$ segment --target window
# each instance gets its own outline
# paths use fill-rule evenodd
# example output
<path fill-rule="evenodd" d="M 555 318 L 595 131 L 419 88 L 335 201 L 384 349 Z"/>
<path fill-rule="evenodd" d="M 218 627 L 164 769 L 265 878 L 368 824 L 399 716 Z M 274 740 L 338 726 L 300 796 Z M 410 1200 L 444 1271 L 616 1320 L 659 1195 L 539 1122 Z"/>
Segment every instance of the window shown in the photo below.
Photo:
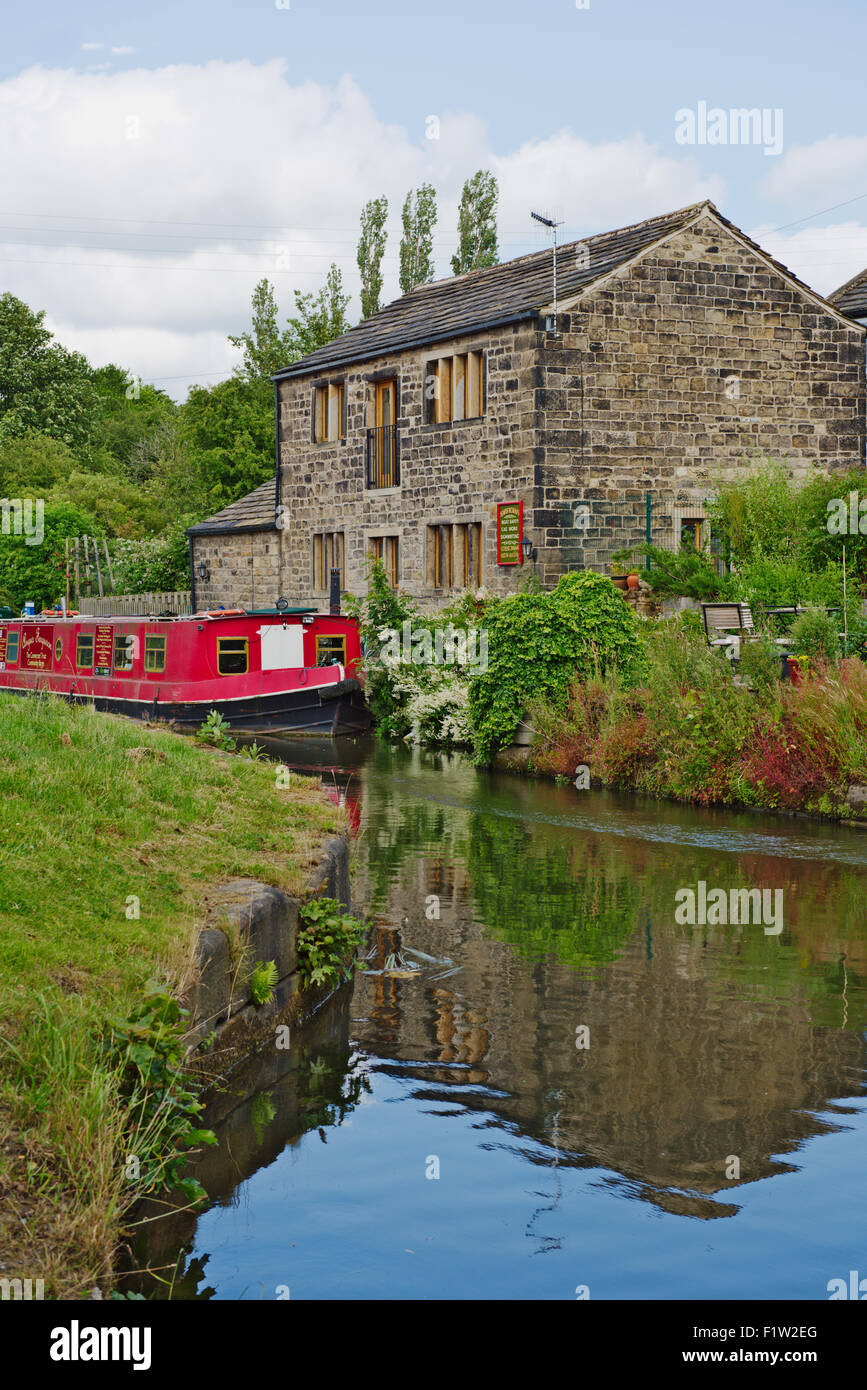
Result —
<path fill-rule="evenodd" d="M 217 667 L 219 675 L 244 674 L 249 670 L 249 649 L 248 638 L 217 638 Z"/>
<path fill-rule="evenodd" d="M 19 646 L 19 631 L 9 631 L 5 658 L 7 664 L 17 664 L 18 660 Z"/>
<path fill-rule="evenodd" d="M 483 352 L 475 351 L 428 362 L 425 385 L 425 415 L 427 423 L 450 423 L 479 417 L 484 414 L 484 385 Z"/>
<path fill-rule="evenodd" d="M 344 411 L 345 401 L 344 384 L 340 383 L 316 387 L 314 391 L 313 410 L 313 442 L 325 442 L 341 440 L 345 437 L 345 428 Z"/>
<path fill-rule="evenodd" d="M 396 535 L 370 538 L 370 549 L 375 559 L 381 561 L 385 568 L 386 574 L 392 587 L 397 588 L 399 580 L 399 539 Z"/>
<path fill-rule="evenodd" d="M 159 673 L 165 671 L 166 649 L 166 637 L 162 635 L 149 635 L 145 637 L 144 668 L 146 673 Z"/>
<path fill-rule="evenodd" d="M 481 523 L 472 522 L 453 525 L 433 525 L 428 527 L 427 566 L 427 580 L 430 587 L 441 589 L 450 589 L 455 587 L 478 588 L 481 584 Z"/>
<path fill-rule="evenodd" d="M 127 671 L 132 669 L 135 647 L 135 637 L 131 634 L 116 634 L 114 640 L 114 657 L 113 662 L 115 670 Z"/>
<path fill-rule="evenodd" d="M 344 533 L 318 533 L 313 536 L 313 586 L 315 590 L 326 591 L 330 589 L 331 569 L 337 569 L 340 573 L 340 586 L 343 587 L 344 577 Z"/>
<path fill-rule="evenodd" d="M 94 633 L 82 633 L 77 636 L 76 649 L 76 668 L 89 668 L 93 666 L 94 658 Z"/>
<path fill-rule="evenodd" d="M 324 634 L 316 636 L 316 666 L 326 666 L 334 664 L 346 665 L 346 635 L 334 634 Z"/>

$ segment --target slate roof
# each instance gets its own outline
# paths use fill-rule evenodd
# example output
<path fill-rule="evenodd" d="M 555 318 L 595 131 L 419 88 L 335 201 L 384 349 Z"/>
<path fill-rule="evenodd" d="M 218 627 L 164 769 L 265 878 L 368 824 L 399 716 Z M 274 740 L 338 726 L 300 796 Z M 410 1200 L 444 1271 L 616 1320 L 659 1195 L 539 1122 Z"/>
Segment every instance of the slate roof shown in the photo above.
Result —
<path fill-rule="evenodd" d="M 272 477 L 248 495 L 237 500 L 213 516 L 187 529 L 187 536 L 234 533 L 242 533 L 276 529 L 275 479 Z"/>
<path fill-rule="evenodd" d="M 278 381 L 371 359 L 390 352 L 417 347 L 534 316 L 552 301 L 552 251 L 548 248 L 494 266 L 426 284 L 399 298 L 330 343 L 275 374 L 272 380 Z M 558 303 L 564 303 L 663 238 L 691 223 L 704 210 L 764 257 L 775 269 L 817 298 L 821 298 L 723 216 L 711 201 L 704 200 L 673 212 L 557 247 Z M 575 254 L 586 247 L 587 256 Z"/>
<path fill-rule="evenodd" d="M 829 296 L 829 300 L 841 311 L 854 318 L 867 318 L 867 268 Z"/>

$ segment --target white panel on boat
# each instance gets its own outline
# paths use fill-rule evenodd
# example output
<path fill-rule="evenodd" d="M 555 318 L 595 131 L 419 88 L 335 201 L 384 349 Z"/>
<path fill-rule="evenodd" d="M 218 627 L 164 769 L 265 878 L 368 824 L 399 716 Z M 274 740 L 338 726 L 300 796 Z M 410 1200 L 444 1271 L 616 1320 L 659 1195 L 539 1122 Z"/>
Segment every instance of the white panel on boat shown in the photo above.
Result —
<path fill-rule="evenodd" d="M 261 637 L 262 671 L 288 668 L 299 668 L 304 665 L 303 654 L 303 628 L 297 623 L 284 626 L 280 624 L 264 625 L 258 630 Z"/>

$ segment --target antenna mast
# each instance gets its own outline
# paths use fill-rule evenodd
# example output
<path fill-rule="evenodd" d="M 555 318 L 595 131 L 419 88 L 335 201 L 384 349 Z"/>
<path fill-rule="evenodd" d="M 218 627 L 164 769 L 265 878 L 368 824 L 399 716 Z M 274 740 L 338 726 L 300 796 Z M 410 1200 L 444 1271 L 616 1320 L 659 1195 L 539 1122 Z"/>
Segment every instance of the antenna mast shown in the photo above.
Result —
<path fill-rule="evenodd" d="M 553 237 L 553 334 L 557 336 L 557 229 L 562 223 L 546 217 L 532 210 L 530 214 L 532 219 L 546 226 L 552 231 Z"/>

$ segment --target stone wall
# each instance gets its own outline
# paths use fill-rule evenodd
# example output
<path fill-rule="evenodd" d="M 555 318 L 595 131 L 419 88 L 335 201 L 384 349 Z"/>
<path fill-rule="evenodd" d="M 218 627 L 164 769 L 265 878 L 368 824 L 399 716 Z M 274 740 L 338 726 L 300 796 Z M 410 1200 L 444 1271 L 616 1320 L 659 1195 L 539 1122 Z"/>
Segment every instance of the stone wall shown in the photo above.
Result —
<path fill-rule="evenodd" d="M 372 536 L 399 536 L 400 586 L 431 607 L 443 603 L 443 592 L 428 584 L 427 527 L 438 524 L 481 523 L 482 583 L 493 593 L 513 592 L 521 567 L 496 566 L 496 502 L 521 499 L 529 509 L 534 501 L 535 465 L 533 422 L 537 332 L 521 325 L 511 325 L 482 336 L 476 335 L 418 351 L 395 354 L 333 374 L 329 379 L 346 381 L 346 438 L 342 442 L 312 443 L 313 376 L 280 385 L 281 500 L 289 515 L 282 537 L 281 588 L 292 603 L 322 595 L 312 588 L 313 535 L 319 532 L 344 532 L 346 568 L 342 587 L 357 593 L 365 591 L 365 559 Z M 425 377 L 430 359 L 479 348 L 485 351 L 486 414 L 478 419 L 440 425 L 424 423 Z M 397 427 L 400 433 L 400 488 L 378 490 L 365 489 L 366 429 L 373 424 L 375 381 L 392 375 L 398 378 Z"/>
<path fill-rule="evenodd" d="M 622 510 L 643 513 L 645 489 L 654 495 L 654 525 L 676 509 L 680 490 L 711 489 L 715 476 L 733 477 L 767 456 L 785 463 L 793 477 L 804 482 L 818 465 L 827 471 L 863 467 L 865 443 L 864 335 L 774 270 L 732 234 L 707 217 L 608 278 L 561 314 L 558 338 L 546 333 L 539 347 L 539 381 L 535 395 L 543 480 L 533 521 L 542 582 L 553 583 L 564 567 L 604 568 L 612 551 L 631 541 L 631 534 L 618 538 L 608 519 Z M 584 534 L 572 521 L 576 502 L 589 508 L 590 529 Z M 644 539 L 643 514 L 637 530 Z"/>
<path fill-rule="evenodd" d="M 203 611 L 218 607 L 272 607 L 279 596 L 279 533 L 275 528 L 262 531 L 233 534 L 217 534 L 192 537 L 192 555 L 194 569 L 202 560 L 209 566 L 210 577 L 206 580 L 195 578 L 195 601 L 197 610 Z"/>

